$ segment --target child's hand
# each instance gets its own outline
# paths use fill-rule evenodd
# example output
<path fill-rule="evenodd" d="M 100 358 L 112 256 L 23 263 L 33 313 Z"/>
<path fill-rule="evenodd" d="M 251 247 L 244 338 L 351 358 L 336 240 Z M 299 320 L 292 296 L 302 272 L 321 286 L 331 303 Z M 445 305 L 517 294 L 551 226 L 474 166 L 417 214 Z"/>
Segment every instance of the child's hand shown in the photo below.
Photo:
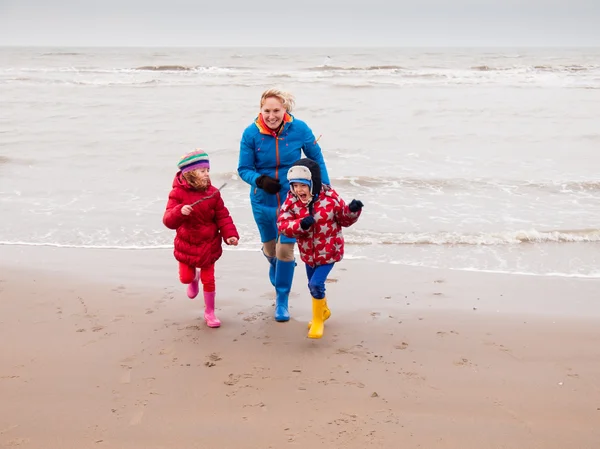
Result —
<path fill-rule="evenodd" d="M 353 199 L 349 204 L 348 206 L 350 211 L 354 213 L 355 212 L 359 212 L 357 211 L 361 210 L 364 205 L 363 204 L 360 200 Z"/>
<path fill-rule="evenodd" d="M 190 215 L 193 209 L 192 206 L 188 205 L 186 205 L 182 207 L 181 211 L 182 215 Z"/>
<path fill-rule="evenodd" d="M 315 220 L 313 216 L 309 215 L 301 220 L 300 225 L 300 227 L 304 230 L 308 230 L 315 222 Z"/>
<path fill-rule="evenodd" d="M 231 237 L 226 240 L 226 243 L 229 245 L 237 246 L 238 244 L 238 239 L 235 237 Z"/>

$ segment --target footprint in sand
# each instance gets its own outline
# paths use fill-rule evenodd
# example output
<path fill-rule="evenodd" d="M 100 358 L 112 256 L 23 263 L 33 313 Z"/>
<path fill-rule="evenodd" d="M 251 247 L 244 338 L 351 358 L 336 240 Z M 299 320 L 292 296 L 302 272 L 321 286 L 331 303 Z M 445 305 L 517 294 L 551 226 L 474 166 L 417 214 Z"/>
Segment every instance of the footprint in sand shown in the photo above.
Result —
<path fill-rule="evenodd" d="M 2 435 L 14 429 L 20 427 L 17 425 L 12 425 L 8 427 L 1 430 L 0 431 L 0 435 Z"/>
<path fill-rule="evenodd" d="M 249 322 L 253 322 L 259 319 L 263 319 L 264 320 L 267 314 L 264 312 L 260 311 L 258 312 L 254 312 L 243 318 L 243 321 Z"/>
<path fill-rule="evenodd" d="M 457 366 L 465 366 L 476 367 L 477 365 L 473 363 L 466 358 L 462 358 L 459 360 L 454 362 L 454 365 Z"/>
<path fill-rule="evenodd" d="M 129 425 L 132 426 L 139 425 L 142 421 L 145 411 L 143 408 L 136 411 L 135 411 L 130 420 Z"/>
<path fill-rule="evenodd" d="M 218 353 L 212 353 L 209 357 L 209 359 L 213 361 L 217 361 L 222 360 Z"/>
<path fill-rule="evenodd" d="M 358 360 L 360 356 L 362 359 L 367 357 L 366 351 L 363 346 L 359 344 L 354 346 L 350 348 L 340 348 L 336 350 L 336 354 L 349 354 L 355 357 L 353 358 L 357 360 Z"/>
<path fill-rule="evenodd" d="M 421 381 L 425 381 L 426 377 L 416 372 L 406 371 L 401 371 L 397 373 L 403 376 L 408 379 L 416 380 Z"/>
<path fill-rule="evenodd" d="M 448 334 L 459 335 L 459 333 L 455 331 L 452 330 L 448 332 L 442 331 L 440 331 L 436 332 L 436 335 L 442 337 L 444 337 L 448 335 Z"/>
<path fill-rule="evenodd" d="M 10 440 L 6 443 L 7 447 L 16 447 L 27 444 L 30 440 L 27 438 L 15 438 Z"/>
<path fill-rule="evenodd" d="M 400 350 L 404 350 L 408 348 L 408 343 L 404 342 L 400 343 L 402 344 L 396 345 L 395 344 L 394 348 Z"/>
<path fill-rule="evenodd" d="M 491 346 L 495 347 L 504 353 L 515 359 L 520 360 L 520 358 L 514 355 L 510 349 L 505 347 L 504 345 L 495 343 L 496 342 L 485 342 L 483 343 L 487 346 Z"/>
<path fill-rule="evenodd" d="M 229 386 L 233 386 L 239 382 L 240 378 L 240 376 L 239 375 L 229 374 L 228 380 L 224 381 L 224 384 Z"/>
<path fill-rule="evenodd" d="M 122 366 L 122 372 L 120 378 L 120 383 L 125 384 L 129 384 L 131 381 L 132 366 L 123 365 Z"/>

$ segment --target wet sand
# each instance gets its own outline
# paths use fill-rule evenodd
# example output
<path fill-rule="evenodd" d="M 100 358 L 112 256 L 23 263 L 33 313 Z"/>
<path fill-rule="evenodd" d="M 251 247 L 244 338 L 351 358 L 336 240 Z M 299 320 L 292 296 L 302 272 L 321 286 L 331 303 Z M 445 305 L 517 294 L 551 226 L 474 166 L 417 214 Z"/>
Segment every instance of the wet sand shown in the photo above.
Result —
<path fill-rule="evenodd" d="M 202 302 L 189 300 L 177 279 L 176 266 L 169 251 L 127 251 L 1 247 L 0 260 L 0 448 L 272 448 L 313 446 L 331 448 L 596 448 L 600 439 L 600 284 L 599 280 L 517 276 L 418 268 L 345 260 L 335 267 L 326 286 L 332 314 L 321 341 L 306 338 L 311 306 L 302 265 L 298 267 L 291 299 L 291 322 L 281 324 L 273 321 L 273 293 L 266 276 L 267 263 L 259 252 L 227 251 L 217 265 L 217 313 L 223 323 L 220 329 L 207 329 L 202 319 Z"/>

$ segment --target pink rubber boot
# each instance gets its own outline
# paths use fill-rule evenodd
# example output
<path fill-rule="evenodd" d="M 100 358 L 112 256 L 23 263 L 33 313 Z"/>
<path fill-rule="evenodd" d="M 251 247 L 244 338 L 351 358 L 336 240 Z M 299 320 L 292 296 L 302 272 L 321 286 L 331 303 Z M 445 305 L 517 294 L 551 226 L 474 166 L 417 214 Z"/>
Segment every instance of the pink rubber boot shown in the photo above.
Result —
<path fill-rule="evenodd" d="M 190 299 L 192 299 L 196 298 L 199 292 L 199 272 L 197 269 L 196 272 L 194 279 L 188 286 L 187 290 L 187 294 Z"/>
<path fill-rule="evenodd" d="M 215 299 L 216 291 L 208 292 L 204 291 L 205 309 L 204 317 L 206 322 L 207 326 L 212 328 L 216 328 L 220 327 L 221 323 L 219 319 L 215 315 L 215 310 L 214 312 L 215 304 Z"/>

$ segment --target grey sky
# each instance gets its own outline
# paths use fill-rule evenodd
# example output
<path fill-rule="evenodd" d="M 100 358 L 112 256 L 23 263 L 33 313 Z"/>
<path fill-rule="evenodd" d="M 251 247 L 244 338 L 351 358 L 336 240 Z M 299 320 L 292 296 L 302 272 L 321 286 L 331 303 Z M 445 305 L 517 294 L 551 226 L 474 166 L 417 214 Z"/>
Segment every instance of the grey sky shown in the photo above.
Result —
<path fill-rule="evenodd" d="M 73 46 L 79 45 L 134 46 L 442 46 L 600 46 L 600 0 L 360 0 L 290 0 L 284 1 L 206 0 L 0 0 L 0 45 L 50 45 Z"/>

